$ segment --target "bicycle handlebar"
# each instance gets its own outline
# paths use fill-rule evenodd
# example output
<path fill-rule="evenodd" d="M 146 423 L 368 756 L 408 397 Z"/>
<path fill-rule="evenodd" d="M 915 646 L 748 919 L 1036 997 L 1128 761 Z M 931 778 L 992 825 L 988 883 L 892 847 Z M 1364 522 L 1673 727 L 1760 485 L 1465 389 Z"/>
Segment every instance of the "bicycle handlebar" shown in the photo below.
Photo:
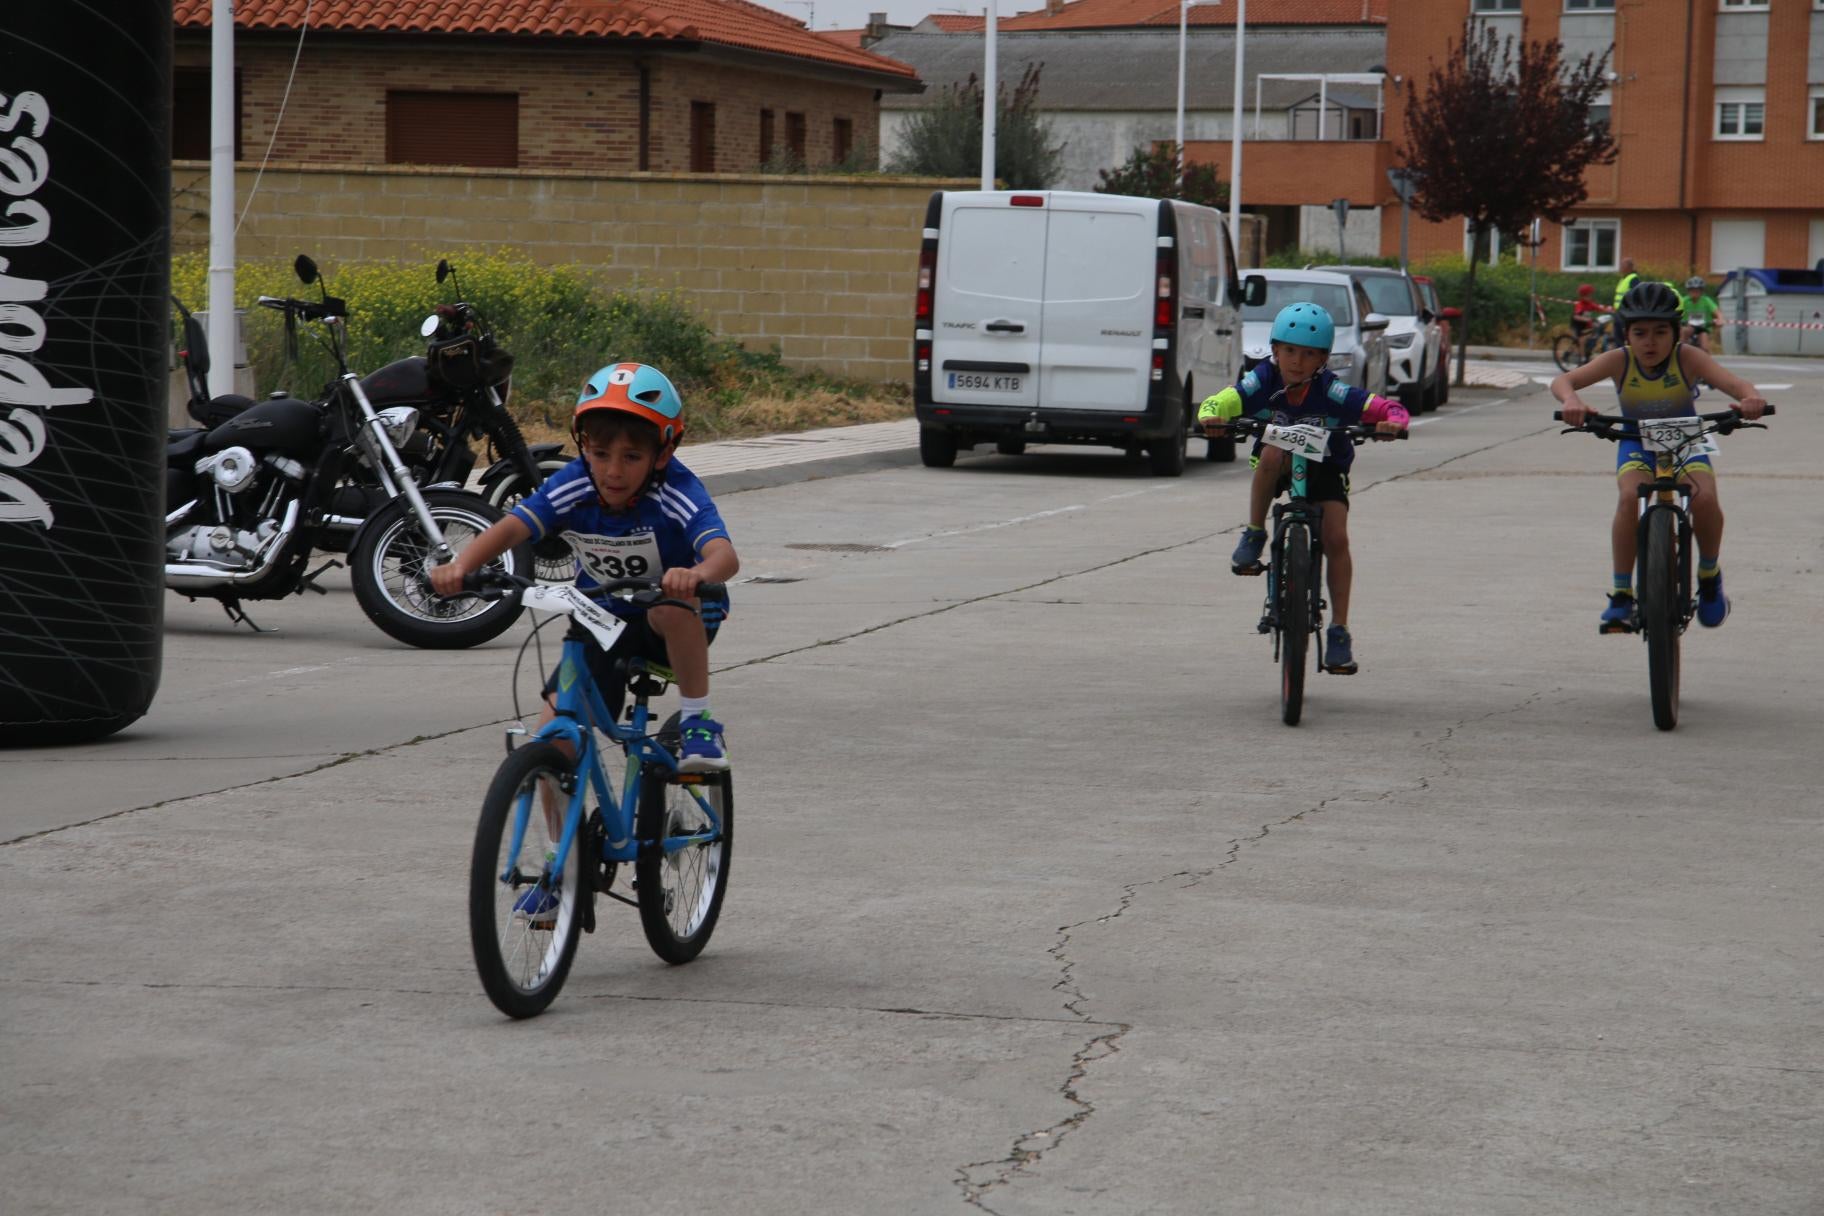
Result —
<path fill-rule="evenodd" d="M 1649 419 L 1639 419 L 1591 413 L 1583 427 L 1574 429 L 1587 429 L 1593 426 L 1616 426 L 1636 423 L 1640 421 L 1656 421 Z M 1738 408 L 1729 410 L 1685 416 L 1694 417 L 1707 422 L 1724 422 L 1743 418 Z M 1763 412 L 1763 416 L 1772 416 L 1777 412 L 1774 404 L 1768 403 Z M 1562 410 L 1554 410 L 1553 421 L 1563 421 Z"/>
<path fill-rule="evenodd" d="M 1349 425 L 1345 426 L 1324 426 L 1320 428 L 1332 434 L 1344 435 L 1357 444 L 1367 440 L 1409 440 L 1409 431 L 1404 429 L 1393 433 L 1382 432 L 1371 426 Z M 1270 425 L 1321 425 L 1316 423 L 1295 423 L 1275 424 L 1261 419 L 1244 416 L 1228 420 L 1210 420 L 1227 429 L 1244 433 L 1260 434 Z"/>
<path fill-rule="evenodd" d="M 479 571 L 465 575 L 463 582 L 463 591 L 487 598 L 500 598 L 507 594 L 534 588 L 540 584 L 535 580 L 499 571 Z M 646 607 L 669 603 L 683 605 L 682 601 L 667 599 L 640 599 L 640 595 L 655 596 L 662 591 L 661 579 L 638 577 L 613 579 L 593 589 L 578 588 L 592 598 L 598 599 L 624 592 L 634 592 L 634 602 Z M 726 595 L 727 583 L 705 581 L 697 589 L 698 598 L 721 598 Z"/>
<path fill-rule="evenodd" d="M 1562 433 L 1585 432 L 1613 442 L 1636 437 L 1634 432 L 1624 429 L 1643 421 L 1662 421 L 1654 419 L 1638 419 L 1591 413 L 1584 424 L 1566 427 Z M 1745 428 L 1766 429 L 1763 423 L 1747 420 L 1736 407 L 1728 410 L 1682 416 L 1715 425 L 1715 434 L 1726 434 Z M 1775 405 L 1768 403 L 1762 416 L 1769 416 L 1776 413 Z M 1563 422 L 1563 410 L 1554 410 L 1553 421 Z"/>

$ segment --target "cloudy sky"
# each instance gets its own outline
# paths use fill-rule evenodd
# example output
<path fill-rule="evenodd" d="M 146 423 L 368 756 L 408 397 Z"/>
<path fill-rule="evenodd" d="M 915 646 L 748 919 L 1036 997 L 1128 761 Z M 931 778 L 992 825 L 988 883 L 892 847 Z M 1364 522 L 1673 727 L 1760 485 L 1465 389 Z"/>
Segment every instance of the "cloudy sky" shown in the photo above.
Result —
<path fill-rule="evenodd" d="M 813 29 L 857 28 L 866 24 L 870 13 L 885 11 L 891 23 L 910 25 L 935 12 L 964 12 L 978 15 L 987 11 L 981 0 L 971 4 L 964 0 L 805 0 L 795 3 L 788 0 L 756 0 L 765 6 L 798 19 L 811 22 Z M 1042 0 L 1000 0 L 999 15 L 1005 17 L 1042 7 Z"/>

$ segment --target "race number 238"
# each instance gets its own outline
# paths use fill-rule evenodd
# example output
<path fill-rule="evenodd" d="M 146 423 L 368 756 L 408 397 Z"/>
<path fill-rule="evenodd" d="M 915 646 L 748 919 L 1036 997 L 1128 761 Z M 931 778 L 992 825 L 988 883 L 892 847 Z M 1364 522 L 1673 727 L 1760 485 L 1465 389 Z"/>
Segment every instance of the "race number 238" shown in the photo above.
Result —
<path fill-rule="evenodd" d="M 662 569 L 661 560 L 655 537 L 649 532 L 626 537 L 608 537 L 572 534 L 568 537 L 585 574 L 598 583 L 621 578 L 656 577 Z"/>

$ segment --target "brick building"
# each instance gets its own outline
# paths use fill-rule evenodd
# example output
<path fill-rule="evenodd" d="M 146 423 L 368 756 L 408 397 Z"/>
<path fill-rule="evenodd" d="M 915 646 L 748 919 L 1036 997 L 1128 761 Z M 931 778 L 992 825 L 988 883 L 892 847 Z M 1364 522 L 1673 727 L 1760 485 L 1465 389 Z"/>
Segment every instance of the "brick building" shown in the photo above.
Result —
<path fill-rule="evenodd" d="M 1813 0 L 1400 0 L 1388 27 L 1388 70 L 1408 81 L 1422 80 L 1470 14 L 1508 33 L 1563 40 L 1567 57 L 1613 49 L 1607 117 L 1620 150 L 1615 163 L 1588 171 L 1588 198 L 1567 227 L 1547 226 L 1540 263 L 1570 270 L 1612 270 L 1623 255 L 1664 271 L 1719 274 L 1741 266 L 1810 266 L 1824 255 L 1824 6 Z M 1413 250 L 1462 249 L 1461 225 L 1415 223 L 1411 236 Z M 1409 93 L 1399 88 L 1390 93 L 1388 130 L 1399 134 Z M 1383 211 L 1383 248 L 1398 248 L 1397 205 Z"/>
<path fill-rule="evenodd" d="M 750 172 L 767 163 L 816 167 L 845 162 L 872 169 L 882 93 L 921 90 L 915 70 L 878 54 L 817 36 L 796 20 L 742 0 L 517 0 L 441 5 L 412 0 L 317 0 L 304 31 L 305 0 L 238 0 L 236 13 L 237 158 L 287 162 L 466 165 L 540 170 Z M 207 159 L 211 0 L 176 0 L 174 157 Z"/>

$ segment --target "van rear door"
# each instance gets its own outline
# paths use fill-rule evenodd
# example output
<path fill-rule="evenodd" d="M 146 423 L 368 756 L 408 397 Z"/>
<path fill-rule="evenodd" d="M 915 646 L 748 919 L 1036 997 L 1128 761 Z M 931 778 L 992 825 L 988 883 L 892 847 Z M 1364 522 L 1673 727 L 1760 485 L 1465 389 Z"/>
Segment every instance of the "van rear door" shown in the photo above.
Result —
<path fill-rule="evenodd" d="M 1047 209 L 1051 212 L 1044 280 L 1042 379 L 1038 398 L 1044 407 L 1135 412 L 1145 409 L 1149 396 L 1158 240 L 1158 203 L 1133 201 L 1124 206 L 1112 199 L 1102 203 L 1092 197 L 1054 195 Z"/>
<path fill-rule="evenodd" d="M 1032 408 L 1039 402 L 1039 367 L 1049 211 L 1041 194 L 945 193 L 933 306 L 932 395 L 934 402 Z M 1014 199 L 1039 200 L 1039 205 L 1014 205 Z"/>

